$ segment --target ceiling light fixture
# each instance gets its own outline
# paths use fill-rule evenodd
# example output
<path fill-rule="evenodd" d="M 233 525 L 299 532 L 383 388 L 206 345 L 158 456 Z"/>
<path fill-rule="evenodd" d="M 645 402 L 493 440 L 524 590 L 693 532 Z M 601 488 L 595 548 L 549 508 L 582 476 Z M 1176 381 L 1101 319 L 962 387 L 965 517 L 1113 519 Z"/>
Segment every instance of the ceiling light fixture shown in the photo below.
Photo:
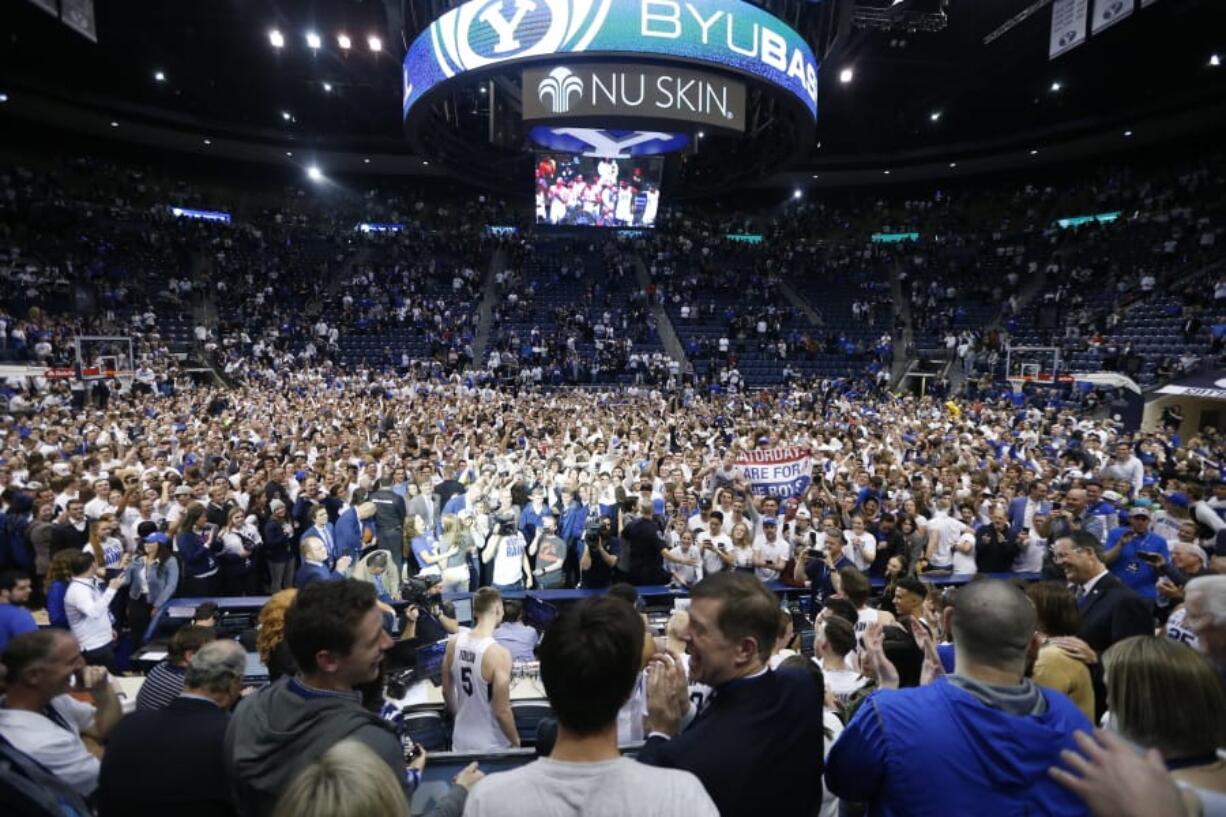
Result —
<path fill-rule="evenodd" d="M 306 39 L 309 49 L 318 50 L 322 45 L 321 37 L 316 32 L 308 32 L 306 35 Z"/>
<path fill-rule="evenodd" d="M 935 111 L 930 114 L 930 121 L 935 122 L 940 121 L 942 114 L 940 111 Z"/>
<path fill-rule="evenodd" d="M 163 82 L 166 80 L 166 76 L 164 72 L 160 70 L 154 72 L 154 77 L 155 81 L 159 82 Z"/>
<path fill-rule="evenodd" d="M 352 45 L 352 42 L 350 38 L 347 34 L 342 33 L 337 36 L 338 45 L 341 49 L 346 50 L 350 49 Z"/>
<path fill-rule="evenodd" d="M 285 154 L 286 157 L 292 157 L 293 155 L 292 151 L 286 151 Z"/>
<path fill-rule="evenodd" d="M 203 140 L 203 144 L 207 146 L 212 144 L 212 140 L 208 138 L 204 138 Z"/>
<path fill-rule="evenodd" d="M 287 111 L 282 111 L 281 116 L 284 121 L 291 121 L 292 117 L 291 113 Z"/>
<path fill-rule="evenodd" d="M 793 199 L 799 200 L 798 199 L 802 198 L 802 192 L 799 188 L 793 191 Z"/>
<path fill-rule="evenodd" d="M 332 92 L 333 88 L 332 84 L 328 82 L 323 82 L 322 85 L 324 92 Z"/>
<path fill-rule="evenodd" d="M 1030 156 L 1035 156 L 1040 152 L 1036 149 L 1032 149 L 1028 152 Z"/>
<path fill-rule="evenodd" d="M 371 159 L 369 158 L 364 158 L 363 160 L 364 164 L 369 164 L 371 163 Z"/>
<path fill-rule="evenodd" d="M 370 35 L 367 40 L 370 51 L 375 52 L 380 52 L 382 49 L 382 41 L 378 36 Z"/>
<path fill-rule="evenodd" d="M 1132 137 L 1134 132 L 1130 129 L 1124 131 L 1123 135 L 1126 137 Z"/>
<path fill-rule="evenodd" d="M 1050 88 L 1050 93 L 1059 93 L 1063 88 L 1063 84 L 1059 81 L 1052 81 Z"/>
<path fill-rule="evenodd" d="M 0 104 L 7 103 L 9 99 L 8 93 L 0 93 Z"/>
<path fill-rule="evenodd" d="M 891 174 L 891 170 L 887 169 L 883 171 L 884 175 L 888 175 L 887 176 Z"/>
<path fill-rule="evenodd" d="M 120 124 L 116 121 L 111 121 L 110 123 L 110 127 L 114 128 L 118 128 Z"/>
<path fill-rule="evenodd" d="M 957 163 L 955 162 L 950 162 L 948 166 L 950 168 L 955 168 L 957 167 Z"/>
<path fill-rule="evenodd" d="M 308 178 L 317 183 L 323 179 L 323 174 L 320 168 L 316 165 L 311 165 L 307 170 Z"/>
<path fill-rule="evenodd" d="M 1221 64 L 1221 60 L 1219 54 L 1212 54 L 1209 59 L 1209 67 L 1219 67 Z"/>
<path fill-rule="evenodd" d="M 848 67 L 841 70 L 839 75 L 839 79 L 842 84 L 847 84 L 851 83 L 854 77 L 854 72 L 852 68 Z"/>
<path fill-rule="evenodd" d="M 284 37 L 280 31 L 276 29 L 270 30 L 268 35 L 270 43 L 273 47 L 279 49 L 284 47 L 285 43 Z"/>

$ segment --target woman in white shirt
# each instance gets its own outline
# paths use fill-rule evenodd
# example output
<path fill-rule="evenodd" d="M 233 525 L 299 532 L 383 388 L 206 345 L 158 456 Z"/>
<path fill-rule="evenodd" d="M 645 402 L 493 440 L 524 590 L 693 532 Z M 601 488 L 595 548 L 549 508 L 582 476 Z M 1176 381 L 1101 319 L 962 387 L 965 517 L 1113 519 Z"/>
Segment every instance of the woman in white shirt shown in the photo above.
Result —
<path fill-rule="evenodd" d="M 863 517 L 858 514 L 852 517 L 850 530 L 844 531 L 845 553 L 858 570 L 867 571 L 876 557 L 876 540 L 874 536 L 866 531 Z"/>
<path fill-rule="evenodd" d="M 744 522 L 740 522 L 733 525 L 731 533 L 733 564 L 734 570 L 745 572 L 752 572 L 753 568 L 754 554 L 748 525 Z"/>

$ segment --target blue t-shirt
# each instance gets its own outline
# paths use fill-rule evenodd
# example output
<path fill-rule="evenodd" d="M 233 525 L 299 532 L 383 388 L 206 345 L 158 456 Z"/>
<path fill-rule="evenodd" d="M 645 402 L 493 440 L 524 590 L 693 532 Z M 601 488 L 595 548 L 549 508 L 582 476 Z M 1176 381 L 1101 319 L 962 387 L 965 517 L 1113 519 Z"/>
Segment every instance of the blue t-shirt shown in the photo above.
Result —
<path fill-rule="evenodd" d="M 1170 560 L 1169 550 L 1166 540 L 1156 534 L 1150 532 L 1142 536 L 1132 535 L 1130 539 L 1123 544 L 1116 560 L 1110 567 L 1110 571 L 1136 592 L 1152 602 L 1157 598 L 1156 584 L 1159 574 L 1152 565 L 1139 556 L 1141 552 L 1160 554 L 1166 562 Z M 1132 533 L 1131 527 L 1120 527 L 1109 532 L 1105 548 L 1111 551 L 1127 534 Z"/>
<path fill-rule="evenodd" d="M 23 607 L 8 603 L 0 603 L 0 652 L 2 654 L 8 642 L 17 636 L 37 629 L 37 625 L 30 611 Z"/>

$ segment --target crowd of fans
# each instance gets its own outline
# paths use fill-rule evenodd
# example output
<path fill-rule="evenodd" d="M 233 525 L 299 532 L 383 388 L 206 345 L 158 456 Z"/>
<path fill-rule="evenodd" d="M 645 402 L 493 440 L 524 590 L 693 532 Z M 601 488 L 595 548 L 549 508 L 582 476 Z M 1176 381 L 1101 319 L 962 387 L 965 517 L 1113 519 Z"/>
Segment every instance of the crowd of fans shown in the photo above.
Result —
<path fill-rule="evenodd" d="M 10 249 L 2 287 L 14 299 L 1 333 L 18 358 L 71 365 L 70 340 L 83 331 L 132 336 L 135 373 L 86 390 L 81 379 L 32 375 L 8 384 L 9 412 L 0 419 L 0 643 L 9 691 L 0 712 L 0 751 L 24 781 L 81 814 L 151 813 L 194 798 L 217 814 L 348 814 L 402 814 L 427 762 L 384 717 L 380 667 L 399 640 L 427 641 L 419 607 L 404 608 L 409 579 L 473 598 L 472 628 L 441 612 L 444 698 L 453 715 L 452 747 L 479 753 L 521 745 L 507 694 L 515 667 L 535 658 L 558 728 L 546 758 L 502 776 L 466 769 L 431 814 L 593 813 L 828 814 L 866 806 L 868 813 L 1188 814 L 1226 794 L 1226 578 L 1226 437 L 1216 428 L 1127 429 L 1103 411 L 1005 388 L 991 378 L 1009 334 L 968 319 L 967 293 L 1021 320 L 1018 292 L 1041 267 L 1052 285 L 1065 269 L 1095 269 L 1078 287 L 1121 280 L 1079 242 L 1012 226 L 988 242 L 1003 251 L 1004 283 L 973 280 L 976 241 L 949 197 L 894 206 L 902 230 L 947 218 L 935 247 L 862 248 L 806 229 L 831 213 L 799 209 L 779 217 L 762 246 L 722 239 L 729 224 L 662 214 L 660 235 L 581 245 L 485 235 L 480 222 L 499 208 L 481 201 L 459 213 L 383 201 L 376 212 L 408 224 L 394 234 L 353 234 L 343 207 L 320 220 L 309 204 L 264 214 L 261 226 L 184 223 L 123 197 L 99 208 L 97 190 L 33 194 L 32 174 L 4 178 L 12 244 L 39 248 L 38 260 Z M 270 595 L 255 642 L 264 665 L 285 677 L 240 701 L 247 656 L 204 626 L 184 627 L 142 691 L 148 704 L 125 718 L 107 675 L 128 671 L 129 655 L 156 635 L 174 600 Z M 898 396 L 880 380 L 906 324 L 881 270 L 911 260 L 900 277 L 914 328 L 935 330 L 969 375 L 986 374 L 969 398 Z M 193 339 L 231 376 L 233 386 L 191 383 L 160 331 L 168 316 L 212 304 Z M 782 287 L 809 263 L 849 269 L 845 317 L 823 309 L 813 324 Z M 1186 277 L 1218 244 L 1203 238 L 1137 287 L 1182 281 L 1190 313 L 1212 315 L 1226 299 L 1212 272 Z M 539 642 L 504 596 L 566 587 L 610 592 L 561 612 Z M 642 588 L 691 596 L 658 639 L 650 638 L 633 604 Z M 45 305 L 70 296 L 60 281 L 89 282 L 104 308 L 69 318 Z M 767 356 L 790 372 L 767 390 L 744 389 L 743 359 Z M 683 336 L 692 370 L 661 352 L 659 306 Z M 814 377 L 801 367 L 829 354 L 859 369 L 843 377 Z M 755 464 L 786 449 L 800 452 L 788 481 Z M 1213 210 L 1177 223 L 1214 237 L 1221 227 Z M 39 241 L 53 225 L 81 231 L 83 246 Z M 176 770 L 150 785 L 143 762 L 153 750 Z M 598 777 L 619 782 L 599 809 L 583 803 Z M 485 361 L 476 359 L 483 301 L 489 298 Z M 608 381 L 625 377 L 617 391 L 546 388 Z M 1153 241 L 1174 227 L 1149 215 L 1142 241 Z M 132 178 L 103 167 L 96 182 L 106 190 Z M 865 215 L 852 208 L 826 222 L 832 232 Z M 505 261 L 488 288 L 484 271 L 495 253 Z M 1050 205 L 1055 193 L 1032 191 L 1025 206 Z M 1175 184 L 1203 194 L 1209 176 Z M 1158 754 L 1131 757 L 1119 738 Z M 776 592 L 804 600 L 783 613 Z M 38 630 L 29 610 L 45 610 L 49 627 Z M 641 740 L 637 764 L 618 753 Z M 1151 190 L 1145 205 L 1179 203 Z M 721 335 L 685 334 L 712 321 Z"/>

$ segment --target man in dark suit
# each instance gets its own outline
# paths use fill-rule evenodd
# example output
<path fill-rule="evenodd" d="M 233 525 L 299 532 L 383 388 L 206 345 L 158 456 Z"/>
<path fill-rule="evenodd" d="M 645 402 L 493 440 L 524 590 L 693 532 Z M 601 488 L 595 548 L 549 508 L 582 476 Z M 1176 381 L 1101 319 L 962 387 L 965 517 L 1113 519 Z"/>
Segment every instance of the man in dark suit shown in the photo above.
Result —
<path fill-rule="evenodd" d="M 1011 533 L 1016 536 L 1026 524 L 1026 516 L 1028 505 L 1033 504 L 1030 525 L 1033 529 L 1033 515 L 1040 515 L 1047 516 L 1051 511 L 1051 503 L 1046 499 L 1047 493 L 1047 485 L 1040 479 L 1035 479 L 1030 483 L 1027 495 L 1015 498 L 1010 503 L 1008 509 L 1008 520 Z"/>
<path fill-rule="evenodd" d="M 1061 568 L 1073 588 L 1080 614 L 1080 624 L 1077 636 L 1095 655 L 1079 654 L 1074 656 L 1089 661 L 1096 698 L 1096 721 L 1106 709 L 1106 692 L 1102 677 L 1101 656 L 1113 644 L 1134 635 L 1153 635 L 1154 623 L 1150 603 L 1110 573 L 1103 560 L 1103 549 L 1096 536 L 1086 531 L 1075 531 L 1056 540 L 1052 550 L 1053 562 Z"/>
<path fill-rule="evenodd" d="M 140 710 L 122 719 L 110 736 L 100 770 L 98 801 L 100 817 L 230 817 L 236 813 L 225 771 L 224 740 L 230 709 L 240 696 L 247 659 L 242 646 L 228 639 L 210 642 L 196 652 L 188 666 L 183 694 L 163 710 Z"/>
<path fill-rule="evenodd" d="M 337 560 L 335 570 L 329 569 L 327 565 L 328 552 L 323 540 L 310 536 L 301 541 L 301 547 L 303 562 L 296 572 L 294 582 L 295 587 L 300 590 L 315 581 L 328 580 L 333 581 L 343 579 L 345 572 L 351 564 L 351 556 L 341 555 Z"/>
<path fill-rule="evenodd" d="M 723 572 L 705 578 L 692 590 L 689 627 L 684 636 L 689 652 L 689 682 L 709 684 L 714 689 L 710 702 L 682 733 L 680 723 L 689 707 L 686 673 L 678 656 L 665 655 L 654 659 L 648 670 L 648 739 L 637 758 L 643 763 L 692 771 L 701 781 L 723 817 L 814 814 L 822 799 L 821 772 L 823 752 L 823 694 L 810 674 L 794 670 L 772 671 L 767 666 L 779 620 L 778 599 L 752 574 Z"/>

